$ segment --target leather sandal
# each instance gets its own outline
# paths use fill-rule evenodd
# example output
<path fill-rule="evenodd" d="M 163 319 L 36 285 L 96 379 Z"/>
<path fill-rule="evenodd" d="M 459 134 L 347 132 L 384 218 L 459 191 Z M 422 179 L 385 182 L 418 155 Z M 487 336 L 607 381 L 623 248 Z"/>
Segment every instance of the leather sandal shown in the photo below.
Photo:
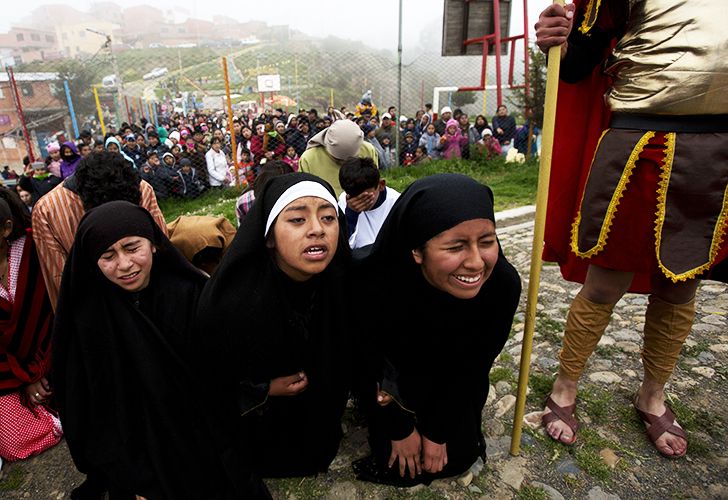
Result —
<path fill-rule="evenodd" d="M 579 424 L 574 415 L 576 407 L 576 403 L 568 406 L 560 406 L 552 399 L 550 393 L 546 399 L 545 406 L 552 411 L 542 415 L 542 424 L 545 428 L 550 423 L 559 420 L 563 421 L 572 431 L 572 437 L 571 441 L 564 441 L 560 439 L 553 438 L 547 431 L 547 433 L 552 439 L 565 445 L 573 445 L 576 440 L 576 434 L 579 427 Z"/>
<path fill-rule="evenodd" d="M 687 436 L 684 429 L 675 425 L 676 419 L 667 402 L 664 403 L 666 410 L 664 414 L 659 416 L 642 411 L 637 406 L 638 398 L 635 394 L 633 405 L 639 417 L 645 426 L 647 435 L 649 439 L 661 455 L 667 458 L 681 458 L 686 454 L 687 450 L 681 454 L 667 454 L 662 452 L 656 445 L 656 441 L 663 433 L 667 432 L 685 440 L 687 444 Z"/>

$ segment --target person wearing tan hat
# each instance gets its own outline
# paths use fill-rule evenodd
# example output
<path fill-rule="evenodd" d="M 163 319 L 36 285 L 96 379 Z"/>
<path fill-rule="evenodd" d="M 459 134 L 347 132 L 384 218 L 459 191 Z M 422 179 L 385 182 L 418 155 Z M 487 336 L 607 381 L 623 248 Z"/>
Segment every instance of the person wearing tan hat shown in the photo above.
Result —
<path fill-rule="evenodd" d="M 369 143 L 364 141 L 363 132 L 355 123 L 349 120 L 337 120 L 330 126 L 317 134 L 309 140 L 306 150 L 300 158 L 299 165 L 300 171 L 313 174 L 329 182 L 336 192 L 337 198 L 343 191 L 338 177 L 340 167 L 346 159 L 352 157 L 371 158 L 379 168 L 377 150 Z"/>

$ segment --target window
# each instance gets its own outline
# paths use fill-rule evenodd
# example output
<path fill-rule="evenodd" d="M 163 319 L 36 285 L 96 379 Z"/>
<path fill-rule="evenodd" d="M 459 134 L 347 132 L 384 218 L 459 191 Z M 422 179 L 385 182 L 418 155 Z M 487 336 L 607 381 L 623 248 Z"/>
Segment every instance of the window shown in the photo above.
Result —
<path fill-rule="evenodd" d="M 32 84 L 28 83 L 21 83 L 20 86 L 22 96 L 27 97 L 33 97 L 34 93 Z"/>
<path fill-rule="evenodd" d="M 17 41 L 24 41 L 24 35 L 21 33 L 17 33 L 16 36 Z"/>
<path fill-rule="evenodd" d="M 81 30 L 80 32 L 79 30 L 79 37 L 83 38 L 84 36 L 85 38 L 85 31 Z"/>
<path fill-rule="evenodd" d="M 67 40 L 68 36 L 69 35 L 65 32 L 62 33 L 62 38 L 63 40 Z"/>
<path fill-rule="evenodd" d="M 45 35 L 45 41 L 49 43 L 54 43 L 55 41 L 53 36 L 49 35 Z"/>
<path fill-rule="evenodd" d="M 36 34 L 31 34 L 31 40 L 34 41 L 40 41 L 40 35 Z"/>

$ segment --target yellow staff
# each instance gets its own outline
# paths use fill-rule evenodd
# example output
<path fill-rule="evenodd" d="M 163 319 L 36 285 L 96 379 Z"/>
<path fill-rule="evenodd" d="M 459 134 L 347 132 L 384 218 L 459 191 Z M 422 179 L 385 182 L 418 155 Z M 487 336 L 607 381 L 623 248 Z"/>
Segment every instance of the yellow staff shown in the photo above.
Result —
<path fill-rule="evenodd" d="M 542 254 L 552 156 L 561 54 L 561 46 L 554 46 L 549 49 L 544 114 L 541 157 L 540 157 L 539 174 L 529 282 L 524 331 L 520 363 L 518 389 L 510 451 L 512 455 L 519 455 L 531 355 L 542 264 Z M 564 0 L 554 0 L 554 4 L 564 5 Z"/>
<path fill-rule="evenodd" d="M 97 88 L 98 87 L 94 86 L 93 89 L 97 111 L 101 127 L 102 133 L 105 137 L 106 131 L 102 111 L 99 99 Z"/>

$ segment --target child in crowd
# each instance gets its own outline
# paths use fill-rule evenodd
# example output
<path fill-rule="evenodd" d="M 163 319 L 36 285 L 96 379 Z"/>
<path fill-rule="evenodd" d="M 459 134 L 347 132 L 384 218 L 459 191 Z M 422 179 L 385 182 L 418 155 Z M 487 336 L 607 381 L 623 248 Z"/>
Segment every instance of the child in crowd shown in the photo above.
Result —
<path fill-rule="evenodd" d="M 292 170 L 295 172 L 297 172 L 299 168 L 299 157 L 296 152 L 294 145 L 287 145 L 286 153 L 282 159 L 286 163 L 291 166 Z"/>
<path fill-rule="evenodd" d="M 345 212 L 348 225 L 348 239 L 350 247 L 354 249 L 366 246 L 373 243 L 390 210 L 399 196 L 398 192 L 393 189 L 386 187 L 386 181 L 380 178 L 380 173 L 373 161 L 369 158 L 351 157 L 344 162 L 339 172 L 339 178 L 343 191 L 338 200 L 340 208 Z"/>
<path fill-rule="evenodd" d="M 400 166 L 408 166 L 413 164 L 415 155 L 415 151 L 417 147 L 415 140 L 414 132 L 408 131 L 404 135 L 404 141 L 401 146 L 400 157 Z"/>
<path fill-rule="evenodd" d="M 396 152 L 395 148 L 391 144 L 391 137 L 385 134 L 382 137 L 380 142 L 385 156 L 388 161 L 380 167 L 385 169 L 395 165 L 395 156 Z"/>
<path fill-rule="evenodd" d="M 195 198 L 199 196 L 204 189 L 204 186 L 202 182 L 197 176 L 197 171 L 192 166 L 191 160 L 187 158 L 180 159 L 180 168 L 178 172 L 181 182 L 180 195 L 186 198 Z"/>
<path fill-rule="evenodd" d="M 427 163 L 431 161 L 431 158 L 427 154 L 426 148 L 423 146 L 418 146 L 415 151 L 414 158 L 412 164 L 417 165 Z"/>
<path fill-rule="evenodd" d="M 443 150 L 443 159 L 462 158 L 462 148 L 468 145 L 468 137 L 462 134 L 459 122 L 454 119 L 450 119 L 446 124 L 446 131 L 444 135 L 440 140 L 440 144 Z"/>
<path fill-rule="evenodd" d="M 427 155 L 432 159 L 438 159 L 441 155 L 441 149 L 440 136 L 436 131 L 435 125 L 433 123 L 429 123 L 419 141 L 419 146 L 425 146 Z"/>
<path fill-rule="evenodd" d="M 502 149 L 498 140 L 493 135 L 491 128 L 485 128 L 482 133 L 482 139 L 476 143 L 478 149 L 481 155 L 484 155 L 488 159 L 501 155 Z"/>

